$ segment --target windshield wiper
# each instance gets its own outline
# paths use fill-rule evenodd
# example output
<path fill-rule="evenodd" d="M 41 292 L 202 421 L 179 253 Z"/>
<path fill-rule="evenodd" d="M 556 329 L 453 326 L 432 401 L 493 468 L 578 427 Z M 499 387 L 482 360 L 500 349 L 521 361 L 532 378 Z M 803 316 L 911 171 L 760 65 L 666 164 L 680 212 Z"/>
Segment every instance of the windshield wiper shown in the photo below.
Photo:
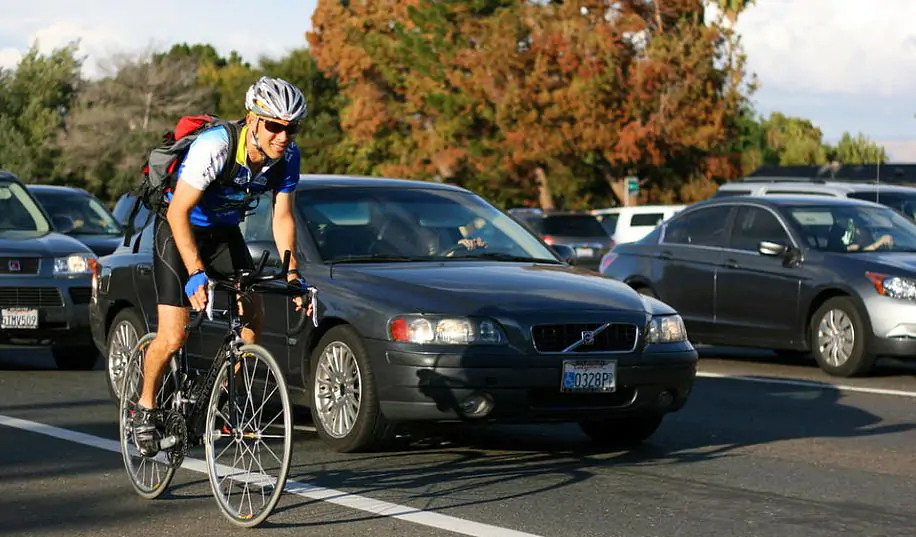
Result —
<path fill-rule="evenodd" d="M 496 252 L 480 252 L 469 255 L 464 255 L 442 258 L 445 259 L 466 259 L 474 260 L 481 259 L 486 259 L 502 261 L 523 262 L 549 263 L 556 264 L 560 263 L 556 259 L 537 258 L 526 256 L 521 256 Z"/>
<path fill-rule="evenodd" d="M 404 256 L 400 255 L 379 254 L 352 256 L 337 258 L 328 261 L 329 264 L 354 263 L 389 262 L 405 262 L 430 261 L 429 257 Z"/>

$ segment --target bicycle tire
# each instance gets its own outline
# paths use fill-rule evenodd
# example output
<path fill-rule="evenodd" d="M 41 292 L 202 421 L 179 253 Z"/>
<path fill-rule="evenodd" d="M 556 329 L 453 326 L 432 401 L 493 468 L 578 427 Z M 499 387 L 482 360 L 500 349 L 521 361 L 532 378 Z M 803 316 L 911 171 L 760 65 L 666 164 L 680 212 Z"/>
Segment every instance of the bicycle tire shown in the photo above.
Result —
<path fill-rule="evenodd" d="M 207 414 L 204 442 L 208 474 L 212 493 L 222 513 L 236 526 L 249 528 L 258 526 L 272 514 L 283 493 L 291 464 L 292 444 L 292 409 L 288 393 L 287 384 L 280 367 L 270 352 L 262 346 L 254 344 L 246 344 L 239 348 L 240 362 L 247 360 L 246 355 L 253 355 L 267 367 L 277 384 L 277 391 L 280 397 L 281 410 L 279 414 L 283 419 L 283 445 L 280 455 L 280 467 L 269 497 L 262 505 L 260 512 L 245 515 L 235 510 L 221 494 L 220 485 L 222 481 L 217 472 L 214 441 L 216 421 L 220 412 L 220 405 L 224 382 L 227 378 L 230 362 L 226 360 L 212 386 Z M 247 391 L 248 401 L 253 401 L 252 391 L 246 389 L 243 382 L 240 389 Z M 241 435 L 235 442 L 242 442 L 245 436 Z M 256 450 L 245 450 L 251 452 Z"/>
<path fill-rule="evenodd" d="M 139 457 L 143 464 L 159 464 L 163 467 L 162 472 L 162 478 L 154 485 L 147 486 L 139 481 L 138 471 L 134 471 L 134 467 L 129 449 L 133 444 L 129 444 L 128 432 L 130 427 L 130 414 L 133 406 L 139 398 L 139 391 L 126 391 L 132 388 L 129 384 L 133 377 L 132 372 L 139 366 L 142 373 L 142 356 L 145 356 L 145 349 L 156 336 L 156 332 L 151 332 L 140 338 L 132 350 L 122 381 L 121 392 L 121 399 L 119 405 L 119 436 L 122 459 L 131 484 L 136 492 L 142 497 L 148 499 L 155 499 L 162 495 L 168 488 L 177 469 L 168 463 L 157 462 L 152 459 Z M 168 391 L 167 382 L 171 382 L 171 396 L 179 390 L 178 382 L 173 369 L 169 368 L 163 375 L 163 381 L 157 394 L 157 407 L 162 409 L 167 399 L 160 400 L 159 396 Z M 160 452 L 156 457 L 163 458 L 166 453 Z M 137 389 L 142 391 L 142 379 Z M 162 392 L 165 386 L 166 392 Z"/>

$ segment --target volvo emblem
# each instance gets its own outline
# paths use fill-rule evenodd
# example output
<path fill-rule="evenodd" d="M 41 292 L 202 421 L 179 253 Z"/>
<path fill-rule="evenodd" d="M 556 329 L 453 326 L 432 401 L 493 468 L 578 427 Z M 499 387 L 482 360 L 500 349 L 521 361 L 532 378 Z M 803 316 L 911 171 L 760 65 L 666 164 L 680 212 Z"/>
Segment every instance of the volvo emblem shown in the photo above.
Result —
<path fill-rule="evenodd" d="M 17 260 L 9 260 L 8 263 L 8 268 L 9 272 L 20 272 L 21 270 L 21 266 L 19 261 Z"/>
<path fill-rule="evenodd" d="M 600 333 L 610 326 L 611 323 L 605 323 L 595 329 L 590 331 L 580 331 L 580 339 L 563 350 L 562 352 L 570 352 L 583 345 L 593 345 L 595 341 L 595 337 Z"/>

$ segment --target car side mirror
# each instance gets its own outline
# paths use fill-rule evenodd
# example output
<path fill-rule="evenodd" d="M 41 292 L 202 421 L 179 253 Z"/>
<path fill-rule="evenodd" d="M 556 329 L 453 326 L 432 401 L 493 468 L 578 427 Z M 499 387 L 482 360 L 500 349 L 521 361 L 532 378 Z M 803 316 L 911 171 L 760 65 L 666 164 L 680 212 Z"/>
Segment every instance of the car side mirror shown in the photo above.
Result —
<path fill-rule="evenodd" d="M 279 254 L 275 244 L 270 241 L 265 241 L 251 241 L 247 243 L 248 249 L 255 263 L 262 256 L 264 251 L 268 251 L 269 255 L 265 267 L 280 268 L 282 265 L 282 258 Z"/>
<path fill-rule="evenodd" d="M 787 253 L 789 249 L 788 246 L 782 244 L 769 241 L 761 241 L 758 245 L 758 252 L 763 255 L 770 256 L 781 256 Z"/>
<path fill-rule="evenodd" d="M 556 244 L 551 246 L 551 247 L 560 258 L 565 262 L 571 265 L 576 265 L 577 257 L 575 250 L 571 247 L 566 245 Z"/>

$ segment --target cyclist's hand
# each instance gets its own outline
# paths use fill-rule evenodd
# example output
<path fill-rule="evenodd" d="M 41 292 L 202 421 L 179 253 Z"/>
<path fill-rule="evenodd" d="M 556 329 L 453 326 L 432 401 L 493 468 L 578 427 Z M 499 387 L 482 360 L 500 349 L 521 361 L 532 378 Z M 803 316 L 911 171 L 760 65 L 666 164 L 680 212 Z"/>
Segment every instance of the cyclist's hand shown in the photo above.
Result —
<path fill-rule="evenodd" d="M 196 311 L 203 311 L 207 305 L 207 293 L 206 289 L 208 281 L 207 275 L 203 272 L 199 272 L 191 275 L 185 286 L 185 291 L 190 300 L 192 308 Z"/>
<path fill-rule="evenodd" d="M 305 290 L 306 288 L 306 282 L 302 278 L 297 276 L 294 273 L 289 276 L 288 283 L 290 285 L 297 286 Z M 304 297 L 300 295 L 291 298 L 296 307 L 295 311 L 301 311 L 304 303 Z M 306 315 L 311 315 L 311 304 L 309 303 L 306 311 Z"/>

